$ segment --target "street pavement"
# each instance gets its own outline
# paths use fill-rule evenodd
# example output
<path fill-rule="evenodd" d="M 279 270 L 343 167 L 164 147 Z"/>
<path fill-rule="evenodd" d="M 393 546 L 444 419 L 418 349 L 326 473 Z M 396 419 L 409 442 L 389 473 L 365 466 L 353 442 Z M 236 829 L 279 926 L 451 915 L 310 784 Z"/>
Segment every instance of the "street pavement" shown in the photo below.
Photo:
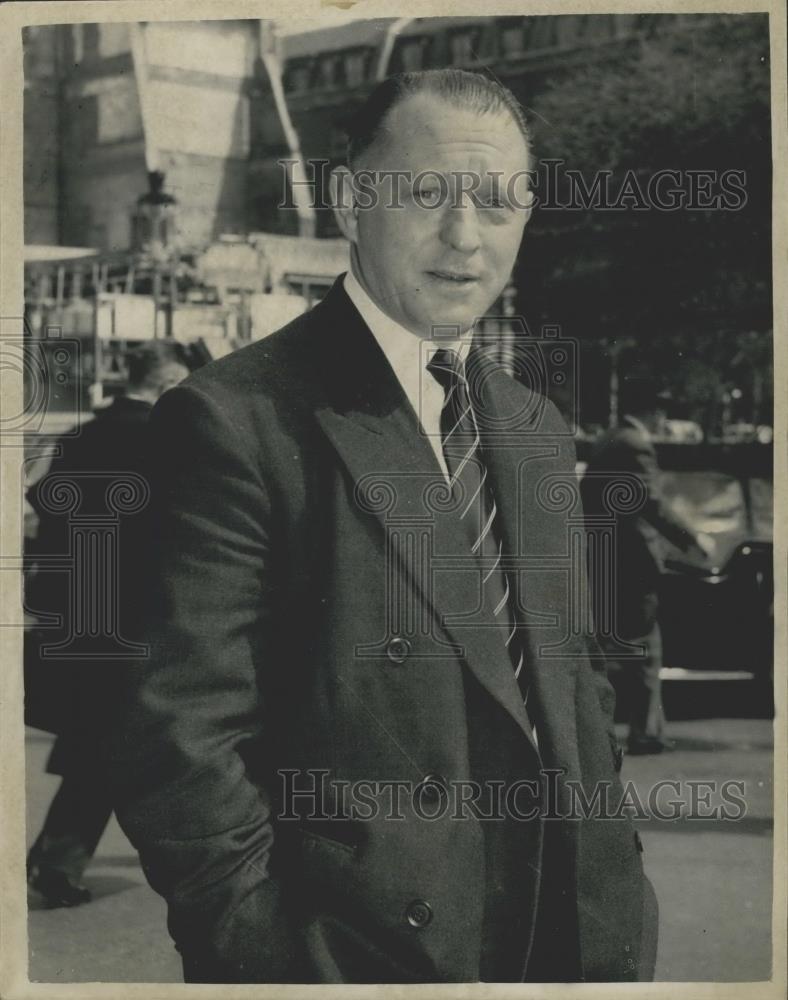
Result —
<path fill-rule="evenodd" d="M 669 724 L 669 733 L 676 741 L 676 752 L 653 757 L 626 757 L 622 777 L 650 813 L 637 821 L 644 847 L 644 863 L 660 902 L 660 935 L 656 979 L 663 981 L 757 981 L 770 978 L 772 882 L 772 723 L 768 718 L 684 718 Z M 30 980 L 44 982 L 181 982 L 180 962 L 167 934 L 165 904 L 146 884 L 133 850 L 113 818 L 84 880 L 95 897 L 90 904 L 70 910 L 46 910 L 35 892 L 29 891 Z M 52 738 L 35 730 L 27 730 L 27 843 L 35 838 L 59 779 L 43 772 Z M 703 782 L 743 782 L 743 795 L 733 786 L 727 806 L 718 792 L 703 796 Z M 746 805 L 739 820 L 697 818 L 715 808 L 740 809 L 733 800 L 737 793 Z M 679 798 L 683 804 L 681 817 L 673 821 L 658 819 L 654 811 L 671 814 Z M 653 788 L 662 780 L 681 781 L 678 796 L 674 787 L 662 787 L 655 801 Z"/>

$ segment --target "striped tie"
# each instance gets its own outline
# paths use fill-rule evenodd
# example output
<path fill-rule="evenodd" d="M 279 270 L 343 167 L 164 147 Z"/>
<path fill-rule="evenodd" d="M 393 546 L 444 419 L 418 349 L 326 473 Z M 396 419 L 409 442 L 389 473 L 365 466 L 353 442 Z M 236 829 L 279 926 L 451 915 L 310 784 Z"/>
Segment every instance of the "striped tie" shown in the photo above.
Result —
<path fill-rule="evenodd" d="M 457 500 L 459 516 L 467 529 L 471 551 L 478 556 L 483 568 L 482 583 L 484 600 L 501 627 L 502 639 L 508 650 L 525 706 L 528 699 L 529 687 L 524 662 L 524 651 L 516 635 L 516 625 L 510 602 L 510 579 L 500 566 L 503 546 L 496 524 L 497 505 L 487 482 L 488 473 L 482 459 L 481 441 L 472 405 L 463 363 L 455 351 L 439 348 L 426 368 L 444 390 L 445 396 L 440 421 L 441 439 L 452 491 Z"/>

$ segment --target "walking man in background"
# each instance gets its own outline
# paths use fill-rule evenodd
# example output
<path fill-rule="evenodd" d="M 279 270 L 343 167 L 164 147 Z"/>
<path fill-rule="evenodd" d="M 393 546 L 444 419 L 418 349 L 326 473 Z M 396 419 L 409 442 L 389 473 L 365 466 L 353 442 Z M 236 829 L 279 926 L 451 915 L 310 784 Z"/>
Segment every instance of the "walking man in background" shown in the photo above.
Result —
<path fill-rule="evenodd" d="M 57 737 L 46 770 L 63 778 L 50 806 L 42 829 L 30 850 L 27 864 L 30 883 L 51 907 L 72 906 L 89 901 L 91 892 L 81 884 L 81 877 L 96 848 L 113 810 L 101 750 L 103 728 L 110 714 L 118 670 L 117 662 L 84 662 L 55 658 L 41 682 L 26 687 L 26 717 L 35 726 L 37 711 L 50 718 L 56 716 Z M 128 391 L 100 410 L 74 435 L 64 435 L 48 471 L 29 491 L 28 498 L 40 521 L 34 550 L 42 558 L 69 554 L 69 515 L 60 513 L 45 499 L 49 483 L 55 491 L 70 484 L 80 493 L 79 515 L 83 518 L 106 516 L 106 489 L 115 476 L 120 484 L 130 472 L 147 480 L 150 448 L 148 418 L 158 397 L 189 374 L 174 345 L 153 341 L 128 356 Z M 143 511 L 120 520 L 117 559 L 117 605 L 120 610 L 119 633 L 125 640 L 137 631 L 134 620 L 145 584 L 146 536 Z M 40 568 L 26 589 L 26 603 L 33 613 L 59 614 L 66 629 L 78 595 L 68 593 L 70 577 Z M 60 638 L 49 629 L 32 629 L 26 637 L 29 661 L 37 656 L 37 643 L 52 644 Z M 45 664 L 31 664 L 31 675 Z M 46 704 L 31 704 L 37 698 Z"/>
<path fill-rule="evenodd" d="M 656 452 L 652 439 L 664 427 L 666 396 L 652 378 L 632 377 L 625 380 L 621 395 L 622 418 L 619 425 L 602 436 L 591 454 L 582 483 L 583 506 L 587 518 L 609 513 L 602 497 L 617 477 L 634 475 L 639 481 L 644 499 L 643 505 L 632 513 L 616 514 L 614 577 L 598 586 L 594 595 L 596 621 L 604 620 L 601 601 L 612 600 L 614 635 L 604 638 L 602 645 L 612 665 L 621 640 L 643 649 L 635 659 L 621 659 L 621 691 L 629 721 L 628 746 L 629 754 L 654 754 L 673 748 L 664 735 L 665 720 L 661 694 L 662 643 L 658 617 L 658 586 L 663 563 L 659 548 L 661 537 L 685 552 L 695 549 L 704 559 L 714 550 L 711 536 L 695 533 L 665 502 L 661 493 Z"/>

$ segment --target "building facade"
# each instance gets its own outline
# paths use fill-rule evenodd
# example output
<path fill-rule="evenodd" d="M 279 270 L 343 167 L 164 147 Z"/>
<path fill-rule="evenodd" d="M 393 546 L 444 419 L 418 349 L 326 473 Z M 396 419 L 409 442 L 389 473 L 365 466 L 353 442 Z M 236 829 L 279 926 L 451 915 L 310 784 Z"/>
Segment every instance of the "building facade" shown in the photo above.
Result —
<path fill-rule="evenodd" d="M 550 76 L 590 58 L 604 58 L 656 28 L 654 15 L 620 15 L 456 18 L 370 19 L 303 33 L 272 35 L 270 22 L 247 19 L 190 22 L 90 23 L 28 27 L 25 31 L 25 242 L 91 247 L 104 252 L 130 249 L 134 206 L 147 189 L 149 170 L 162 171 L 168 193 L 177 199 L 180 240 L 187 249 L 199 249 L 222 235 L 264 231 L 296 234 L 300 229 L 295 211 L 278 207 L 286 202 L 286 175 L 279 161 L 293 155 L 293 144 L 274 96 L 266 52 L 275 57 L 296 142 L 316 180 L 317 203 L 323 197 L 321 160 L 333 166 L 344 157 L 344 124 L 379 77 L 395 71 L 447 66 L 491 70 L 527 104 Z M 314 220 L 316 235 L 337 235 L 329 210 L 321 209 Z"/>

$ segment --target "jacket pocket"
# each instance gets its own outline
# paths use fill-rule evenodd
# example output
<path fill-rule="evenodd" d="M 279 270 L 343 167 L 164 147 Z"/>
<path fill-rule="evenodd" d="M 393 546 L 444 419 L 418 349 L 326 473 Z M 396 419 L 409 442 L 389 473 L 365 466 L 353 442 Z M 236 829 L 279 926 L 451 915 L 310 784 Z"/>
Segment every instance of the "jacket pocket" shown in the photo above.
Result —
<path fill-rule="evenodd" d="M 306 829 L 301 829 L 301 843 L 303 852 L 324 853 L 337 853 L 340 857 L 344 855 L 346 859 L 352 859 L 356 857 L 358 849 L 358 844 L 350 839 L 341 839 L 337 836 L 330 836 L 321 828 L 320 830 Z"/>

